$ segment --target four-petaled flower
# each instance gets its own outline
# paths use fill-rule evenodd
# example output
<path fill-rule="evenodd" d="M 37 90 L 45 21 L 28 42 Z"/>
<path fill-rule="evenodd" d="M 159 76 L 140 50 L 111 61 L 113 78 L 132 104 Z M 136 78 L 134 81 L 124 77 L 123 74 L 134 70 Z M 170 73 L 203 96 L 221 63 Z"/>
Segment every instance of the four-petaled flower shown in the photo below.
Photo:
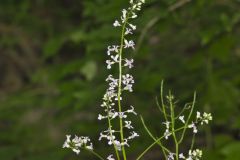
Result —
<path fill-rule="evenodd" d="M 125 59 L 125 63 L 124 66 L 129 67 L 130 69 L 134 66 L 133 65 L 134 60 L 133 59 L 127 60 L 129 59 Z"/>
<path fill-rule="evenodd" d="M 124 48 L 129 48 L 136 49 L 134 48 L 135 44 L 133 40 L 129 40 L 129 41 L 125 39 L 124 41 L 125 45 Z"/>

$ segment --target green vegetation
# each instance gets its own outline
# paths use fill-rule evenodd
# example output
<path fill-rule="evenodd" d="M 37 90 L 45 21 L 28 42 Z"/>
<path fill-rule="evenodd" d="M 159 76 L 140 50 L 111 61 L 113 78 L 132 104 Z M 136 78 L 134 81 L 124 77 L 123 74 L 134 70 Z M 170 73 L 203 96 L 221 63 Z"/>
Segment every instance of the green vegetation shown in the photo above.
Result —
<path fill-rule="evenodd" d="M 104 81 L 109 72 L 105 69 L 106 47 L 119 39 L 119 34 L 111 25 L 119 14 L 121 8 L 125 7 L 129 0 L 50 0 L 38 0 L 34 1 L 26 0 L 17 1 L 11 0 L 0 1 L 0 74 L 0 159 L 7 160 L 21 159 L 26 160 L 60 160 L 95 159 L 88 153 L 82 153 L 78 157 L 69 151 L 61 148 L 66 134 L 89 135 L 93 141 L 99 138 L 98 134 L 104 127 L 104 123 L 100 123 L 96 118 L 101 109 L 101 99 L 106 87 Z M 171 89 L 180 100 L 176 105 L 183 106 L 185 102 L 191 102 L 193 91 L 198 91 L 195 109 L 212 113 L 214 118 L 211 127 L 202 129 L 196 143 L 204 149 L 203 159 L 212 160 L 240 160 L 240 134 L 240 38 L 240 10 L 240 0 L 148 0 L 144 8 L 144 12 L 139 13 L 140 18 L 135 21 L 138 27 L 135 36 L 137 47 L 134 54 L 135 64 L 135 69 L 131 71 L 135 78 L 134 94 L 127 95 L 128 103 L 133 104 L 138 113 L 142 115 L 148 128 L 157 135 L 165 131 L 158 128 L 163 118 L 159 116 L 155 97 L 160 95 L 161 80 L 165 80 L 165 88 Z M 138 153 L 151 144 L 152 140 L 144 130 L 139 118 L 134 118 L 136 129 L 142 137 L 135 140 L 127 154 L 133 157 Z M 159 159 L 159 149 L 156 145 L 146 156 L 147 160 Z M 94 143 L 103 155 L 107 152 L 104 148 L 105 143 Z"/>

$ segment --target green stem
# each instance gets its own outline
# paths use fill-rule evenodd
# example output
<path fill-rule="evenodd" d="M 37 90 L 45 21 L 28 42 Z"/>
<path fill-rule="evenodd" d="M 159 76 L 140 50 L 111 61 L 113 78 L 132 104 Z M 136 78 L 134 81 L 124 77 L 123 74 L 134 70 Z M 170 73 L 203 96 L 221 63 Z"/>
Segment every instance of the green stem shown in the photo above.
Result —
<path fill-rule="evenodd" d="M 151 138 L 155 141 L 157 141 L 157 140 L 152 134 L 147 127 L 145 123 L 143 118 L 141 117 L 143 116 L 140 116 L 142 123 L 145 129 Z M 166 152 L 170 153 L 170 152 L 167 148 L 162 145 L 161 141 L 157 142 L 157 143 L 161 148 L 163 152 L 165 159 L 167 159 L 167 157 Z"/>
<path fill-rule="evenodd" d="M 177 139 L 176 134 L 177 133 L 173 132 L 175 129 L 175 115 L 174 106 L 172 100 L 171 96 L 172 97 L 171 93 L 170 91 L 169 96 L 170 107 L 171 115 L 171 127 L 172 133 L 173 131 L 172 135 L 174 140 L 175 146 L 176 160 L 180 159 L 178 158 L 179 148 L 179 144 Z"/>
<path fill-rule="evenodd" d="M 109 114 L 107 116 L 108 122 L 108 126 L 110 131 L 110 135 L 113 140 L 112 136 L 113 137 L 112 133 L 111 129 L 112 130 L 111 120 L 109 116 Z M 118 160 L 120 160 L 120 157 L 116 146 L 114 142 L 113 142 L 115 153 L 117 157 Z M 107 106 L 107 109 L 108 113 L 109 113 L 109 109 Z"/>
<path fill-rule="evenodd" d="M 160 94 L 162 106 L 162 110 L 164 115 L 165 121 L 168 121 L 167 114 L 165 109 L 166 107 L 164 103 L 163 94 L 163 87 L 164 81 L 162 81 L 161 84 L 161 93 Z"/>
<path fill-rule="evenodd" d="M 119 53 L 119 73 L 118 90 L 118 110 L 121 114 L 122 110 L 121 101 L 122 83 L 122 56 L 124 44 L 124 42 L 125 28 L 128 20 L 129 12 L 127 16 L 127 17 L 122 27 L 121 37 L 121 41 Z M 124 141 L 123 125 L 123 121 L 121 117 L 119 118 L 120 132 L 121 143 L 125 142 Z M 123 144 L 122 146 L 122 151 L 123 159 L 126 160 L 127 160 L 127 158 L 125 148 Z"/>
<path fill-rule="evenodd" d="M 194 145 L 195 141 L 195 138 L 196 134 L 194 133 L 191 143 L 191 147 L 190 150 L 193 150 Z"/>
<path fill-rule="evenodd" d="M 152 147 L 164 138 L 164 136 L 159 137 L 161 138 L 156 139 L 156 141 L 154 142 L 148 147 L 138 156 L 136 160 L 140 160 Z M 171 132 L 170 133 L 176 132 L 184 129 L 186 127 L 181 127 Z"/>
<path fill-rule="evenodd" d="M 181 137 L 179 141 L 179 144 L 182 143 L 183 139 L 185 135 L 186 130 L 188 125 L 193 112 L 195 106 L 196 100 L 196 92 L 194 92 L 193 102 L 191 108 L 191 110 L 185 123 L 185 128 L 182 133 Z"/>
<path fill-rule="evenodd" d="M 104 158 L 94 151 L 86 148 L 83 148 L 86 150 L 90 152 L 97 157 L 99 158 L 97 159 L 104 160 Z"/>

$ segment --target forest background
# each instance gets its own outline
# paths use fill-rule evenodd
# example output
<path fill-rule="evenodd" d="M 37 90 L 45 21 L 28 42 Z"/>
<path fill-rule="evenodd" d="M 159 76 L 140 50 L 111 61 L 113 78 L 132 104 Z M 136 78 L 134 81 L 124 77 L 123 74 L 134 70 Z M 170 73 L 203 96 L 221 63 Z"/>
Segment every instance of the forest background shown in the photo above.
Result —
<path fill-rule="evenodd" d="M 116 43 L 120 36 L 112 26 L 115 18 L 119 16 L 122 8 L 127 6 L 128 0 L 0 0 L 0 7 L 0 146 L 0 160 L 60 160 L 95 159 L 90 154 L 82 152 L 78 157 L 69 150 L 61 149 L 66 134 L 89 135 L 94 140 L 95 148 L 105 156 L 110 149 L 103 149 L 106 145 L 97 141 L 100 132 L 103 128 L 104 124 L 96 119 L 101 110 L 100 106 L 102 96 L 106 88 L 105 78 L 110 73 L 106 69 L 105 63 L 107 46 Z M 178 100 L 177 105 L 182 106 L 187 102 L 191 101 L 194 91 L 197 91 L 197 110 L 213 113 L 214 120 L 210 127 L 202 128 L 196 143 L 205 150 L 203 160 L 240 160 L 240 32 L 240 0 L 148 0 L 136 23 L 138 27 L 135 37 L 137 45 L 134 53 L 135 61 L 135 67 L 132 73 L 136 79 L 133 95 L 129 94 L 127 99 L 145 119 L 150 129 L 157 135 L 163 132 L 161 121 L 161 115 L 157 110 L 155 98 L 159 97 L 161 81 L 165 81 L 165 91 L 171 89 Z M 131 147 L 128 151 L 128 156 L 133 157 L 151 143 L 151 139 L 144 131 L 139 118 L 134 118 L 136 129 L 142 136 L 133 142 Z M 147 160 L 159 159 L 160 155 L 159 148 L 155 147 L 145 156 Z"/>

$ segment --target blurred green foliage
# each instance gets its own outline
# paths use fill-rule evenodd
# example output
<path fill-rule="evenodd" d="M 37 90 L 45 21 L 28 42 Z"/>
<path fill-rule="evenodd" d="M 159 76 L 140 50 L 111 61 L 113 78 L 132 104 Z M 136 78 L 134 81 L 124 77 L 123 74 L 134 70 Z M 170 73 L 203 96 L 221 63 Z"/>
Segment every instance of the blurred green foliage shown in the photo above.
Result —
<path fill-rule="evenodd" d="M 66 134 L 89 135 L 94 141 L 95 147 L 104 155 L 109 149 L 103 149 L 104 144 L 97 141 L 99 133 L 105 125 L 97 121 L 96 117 L 101 110 L 100 106 L 102 96 L 106 87 L 104 80 L 109 72 L 105 69 L 106 47 L 119 41 L 119 35 L 111 24 L 120 14 L 120 10 L 127 5 L 128 0 L 34 0 L 23 0 L 19 1 L 7 0 L 0 2 L 0 93 L 0 159 L 7 160 L 55 160 L 94 159 L 87 153 L 81 153 L 80 157 L 75 156 L 72 152 L 61 149 Z M 148 0 L 139 19 L 135 22 L 138 26 L 138 33 L 133 38 L 137 40 L 137 48 L 134 54 L 136 64 L 132 73 L 136 78 L 136 84 L 134 93 L 126 96 L 127 103 L 134 104 L 138 111 L 145 119 L 152 131 L 158 135 L 163 132 L 161 128 L 161 117 L 156 108 L 155 97 L 159 95 L 160 83 L 164 79 L 166 88 L 173 90 L 176 96 L 180 99 L 179 106 L 190 101 L 194 90 L 198 92 L 197 105 L 197 110 L 212 112 L 215 120 L 210 128 L 203 128 L 198 140 L 198 145 L 205 147 L 205 154 L 203 159 L 212 160 L 240 160 L 240 134 L 240 29 L 240 0 Z M 136 123 L 136 128 L 142 135 L 140 139 L 134 142 L 133 147 L 128 151 L 131 158 L 150 144 L 151 140 L 142 129 L 139 119 L 135 119 Z M 147 159 L 159 159 L 158 148 L 154 148 Z"/>

